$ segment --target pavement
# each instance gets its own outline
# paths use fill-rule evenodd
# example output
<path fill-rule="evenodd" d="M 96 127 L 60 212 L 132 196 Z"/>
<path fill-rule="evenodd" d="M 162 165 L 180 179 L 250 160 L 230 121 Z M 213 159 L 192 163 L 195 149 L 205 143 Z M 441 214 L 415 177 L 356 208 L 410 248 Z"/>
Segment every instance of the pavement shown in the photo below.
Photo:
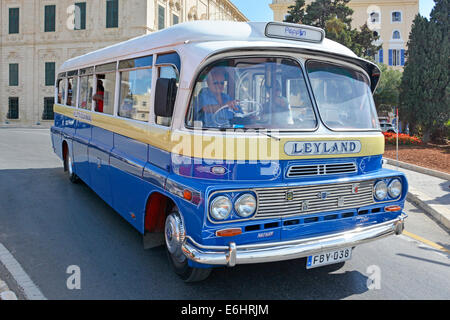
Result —
<path fill-rule="evenodd" d="M 423 210 L 448 232 L 450 229 L 450 179 L 448 174 L 398 161 L 387 159 L 387 163 L 382 167 L 403 172 L 407 177 L 409 185 L 407 200 Z"/>

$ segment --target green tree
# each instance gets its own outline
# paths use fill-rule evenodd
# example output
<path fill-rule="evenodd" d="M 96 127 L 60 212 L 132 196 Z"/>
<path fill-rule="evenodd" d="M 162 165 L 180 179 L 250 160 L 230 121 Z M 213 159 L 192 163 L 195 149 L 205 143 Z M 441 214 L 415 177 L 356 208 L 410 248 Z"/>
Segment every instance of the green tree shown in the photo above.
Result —
<path fill-rule="evenodd" d="M 429 50 L 429 62 L 428 67 L 423 79 L 424 82 L 428 82 L 433 84 L 427 96 L 428 104 L 432 114 L 426 118 L 425 124 L 429 130 L 424 130 L 425 132 L 429 131 L 432 140 L 436 142 L 441 142 L 446 135 L 446 124 L 450 117 L 450 106 L 449 95 L 450 91 L 448 71 L 449 71 L 450 46 L 449 37 L 449 0 L 435 0 L 435 5 L 430 15 L 428 38 L 431 50 Z"/>
<path fill-rule="evenodd" d="M 422 84 L 422 78 L 426 68 L 426 60 L 428 59 L 426 49 L 428 45 L 427 35 L 428 31 L 428 24 L 427 19 L 417 14 L 412 25 L 408 43 L 407 60 L 405 64 L 404 71 L 400 88 L 400 116 L 409 122 L 410 131 L 415 134 L 418 134 L 418 126 L 420 122 L 421 114 L 427 104 L 424 91 L 428 89 L 428 84 Z"/>
<path fill-rule="evenodd" d="M 389 68 L 384 64 L 379 64 L 382 74 L 380 81 L 374 94 L 374 99 L 378 113 L 380 114 L 385 112 L 390 111 L 395 107 L 398 107 L 399 103 L 400 87 L 402 81 L 402 77 L 403 73 L 401 71 Z"/>
<path fill-rule="evenodd" d="M 351 1 L 349 0 L 317 0 L 310 3 L 306 8 L 306 13 L 302 22 L 307 25 L 311 25 L 325 29 L 327 21 L 333 18 L 337 18 L 341 20 L 350 29 L 352 20 L 351 15 L 353 14 L 353 10 L 346 5 Z"/>
<path fill-rule="evenodd" d="M 445 136 L 446 124 L 450 118 L 449 87 L 449 80 L 448 75 L 450 51 L 448 37 L 448 22 L 449 0 L 435 0 L 435 6 L 430 15 L 430 21 L 419 15 L 414 20 L 408 43 L 407 61 L 405 65 L 403 78 L 401 86 L 401 110 L 410 122 L 410 127 L 417 134 L 419 126 L 423 134 L 423 139 L 426 143 L 431 139 L 438 142 Z"/>
<path fill-rule="evenodd" d="M 304 7 L 305 5 L 305 0 L 296 0 L 294 5 L 288 7 L 288 14 L 285 19 L 284 22 L 297 23 L 302 23 L 305 13 Z"/>
<path fill-rule="evenodd" d="M 372 58 L 375 54 L 377 52 L 381 49 L 382 45 L 373 45 L 379 39 L 379 35 L 375 36 L 374 32 L 368 28 L 367 23 L 365 23 L 359 30 L 355 29 L 351 30 L 352 44 L 350 47 L 357 55 L 361 57 Z"/>

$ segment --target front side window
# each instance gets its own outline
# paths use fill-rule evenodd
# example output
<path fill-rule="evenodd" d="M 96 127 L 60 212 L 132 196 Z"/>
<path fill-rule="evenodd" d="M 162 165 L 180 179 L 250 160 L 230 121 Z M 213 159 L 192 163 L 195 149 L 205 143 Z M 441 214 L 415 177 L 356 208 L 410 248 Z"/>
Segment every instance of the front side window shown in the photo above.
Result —
<path fill-rule="evenodd" d="M 307 69 L 311 84 L 321 117 L 327 127 L 331 129 L 344 130 L 348 129 L 353 130 L 357 129 L 368 130 L 379 130 L 379 124 L 368 78 L 361 72 L 350 68 L 329 63 L 316 61 L 307 61 Z"/>
<path fill-rule="evenodd" d="M 136 120 L 148 122 L 149 118 L 150 102 L 152 79 L 152 68 L 147 68 L 145 69 L 141 69 L 129 71 L 121 71 L 119 108 L 118 113 L 119 116 Z"/>
<path fill-rule="evenodd" d="M 295 60 L 283 58 L 253 57 L 222 60 L 207 68 L 200 74 L 196 84 L 187 115 L 186 124 L 190 127 L 217 128 L 279 129 L 288 130 L 311 130 L 317 126 L 317 122 L 301 67 Z"/>

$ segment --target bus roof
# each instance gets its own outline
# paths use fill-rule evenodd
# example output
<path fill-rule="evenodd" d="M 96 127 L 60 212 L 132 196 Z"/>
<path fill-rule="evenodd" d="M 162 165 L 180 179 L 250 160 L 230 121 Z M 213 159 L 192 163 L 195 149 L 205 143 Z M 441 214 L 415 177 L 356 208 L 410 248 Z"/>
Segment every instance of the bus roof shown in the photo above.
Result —
<path fill-rule="evenodd" d="M 318 42 L 312 42 L 268 37 L 266 34 L 266 29 L 269 23 L 265 22 L 242 22 L 220 21 L 197 21 L 179 24 L 163 30 L 128 40 L 66 61 L 61 67 L 60 71 L 66 71 L 78 68 L 101 63 L 108 60 L 119 59 L 140 52 L 144 52 L 154 49 L 172 47 L 189 43 L 217 41 L 224 41 L 223 47 L 231 50 L 233 46 L 239 47 L 242 46 L 242 42 L 246 42 L 246 47 L 251 47 L 253 43 L 260 45 L 264 42 L 271 46 L 278 44 L 284 47 L 293 47 L 313 50 L 342 55 L 354 58 L 358 57 L 349 49 L 338 43 L 328 39 Z M 310 28 L 312 27 L 285 23 L 274 23 L 282 26 L 298 28 L 301 27 Z M 321 29 L 313 28 L 322 31 Z"/>

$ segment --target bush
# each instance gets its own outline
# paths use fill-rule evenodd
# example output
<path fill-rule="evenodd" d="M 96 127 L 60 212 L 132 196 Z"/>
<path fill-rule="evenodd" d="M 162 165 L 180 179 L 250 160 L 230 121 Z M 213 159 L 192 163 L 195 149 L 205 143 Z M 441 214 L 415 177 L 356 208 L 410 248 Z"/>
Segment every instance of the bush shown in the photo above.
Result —
<path fill-rule="evenodd" d="M 417 137 L 408 135 L 406 134 L 401 134 L 401 132 L 398 136 L 398 141 L 399 145 L 422 145 L 423 141 Z M 397 134 L 388 132 L 383 132 L 383 134 L 385 138 L 385 143 L 391 145 L 396 145 Z"/>

